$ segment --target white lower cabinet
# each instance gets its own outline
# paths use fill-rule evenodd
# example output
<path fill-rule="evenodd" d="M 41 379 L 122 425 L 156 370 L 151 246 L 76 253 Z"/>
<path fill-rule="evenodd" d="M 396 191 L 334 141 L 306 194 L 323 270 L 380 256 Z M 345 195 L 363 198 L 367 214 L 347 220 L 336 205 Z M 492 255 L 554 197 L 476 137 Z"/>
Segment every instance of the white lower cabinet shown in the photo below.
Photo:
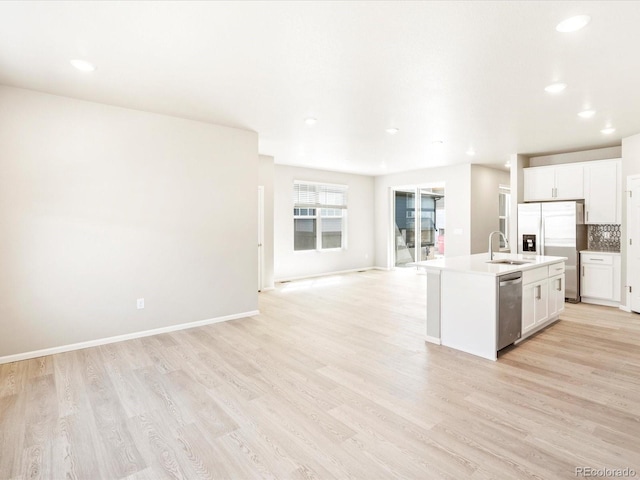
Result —
<path fill-rule="evenodd" d="M 549 318 L 558 315 L 564 311 L 565 299 L 565 274 L 557 275 L 548 279 L 548 300 Z"/>
<path fill-rule="evenodd" d="M 621 267 L 620 254 L 611 252 L 594 252 L 584 251 L 580 253 L 581 263 L 581 283 L 580 287 L 581 301 L 585 303 L 591 303 L 614 306 L 620 302 L 621 295 L 620 288 L 620 273 Z"/>
<path fill-rule="evenodd" d="M 535 282 L 523 286 L 523 301 L 522 332 L 523 334 L 531 330 L 548 319 L 548 306 L 547 295 L 548 279 Z"/>
<path fill-rule="evenodd" d="M 522 338 L 548 323 L 556 319 L 564 309 L 565 291 L 565 273 L 556 273 L 560 270 L 564 271 L 564 262 L 546 267 L 525 271 L 523 275 L 522 308 Z M 549 272 L 553 272 L 553 276 L 549 276 Z M 562 265 L 561 269 L 555 268 Z"/>

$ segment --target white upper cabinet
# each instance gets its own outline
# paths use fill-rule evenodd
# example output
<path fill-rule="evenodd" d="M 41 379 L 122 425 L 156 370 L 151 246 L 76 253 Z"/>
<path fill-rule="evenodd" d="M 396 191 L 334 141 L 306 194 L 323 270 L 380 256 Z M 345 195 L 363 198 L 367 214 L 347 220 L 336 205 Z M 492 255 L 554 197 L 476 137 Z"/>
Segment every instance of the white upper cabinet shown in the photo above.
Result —
<path fill-rule="evenodd" d="M 585 190 L 585 223 L 592 224 L 621 224 L 621 161 L 617 159 L 604 161 L 590 162 L 584 166 Z"/>
<path fill-rule="evenodd" d="M 524 168 L 524 200 L 528 202 L 537 201 L 572 200 L 585 199 L 585 224 L 621 224 L 621 159 L 605 160 L 528 168 Z"/>
<path fill-rule="evenodd" d="M 573 200 L 584 198 L 583 163 L 577 163 L 575 164 L 570 164 L 551 166 L 536 167 L 524 169 L 524 201 Z"/>
<path fill-rule="evenodd" d="M 553 195 L 555 188 L 555 171 L 553 167 L 536 167 L 524 169 L 524 201 L 550 200 L 553 199 Z"/>
<path fill-rule="evenodd" d="M 574 164 L 568 164 L 555 166 L 556 200 L 574 200 L 584 198 L 584 182 L 583 177 L 584 167 L 582 163 L 578 163 Z"/>

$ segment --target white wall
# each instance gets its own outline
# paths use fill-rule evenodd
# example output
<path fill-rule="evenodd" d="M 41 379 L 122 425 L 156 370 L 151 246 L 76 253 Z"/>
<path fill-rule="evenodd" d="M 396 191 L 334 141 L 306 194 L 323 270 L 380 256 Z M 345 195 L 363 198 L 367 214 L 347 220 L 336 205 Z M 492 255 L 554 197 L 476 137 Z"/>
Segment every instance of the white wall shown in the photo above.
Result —
<path fill-rule="evenodd" d="M 418 170 L 375 177 L 375 246 L 376 250 L 375 265 L 382 268 L 393 268 L 393 237 L 391 207 L 391 187 L 414 185 L 423 185 L 427 186 L 442 184 L 445 188 L 446 221 L 445 236 L 445 256 L 465 255 L 470 253 L 471 244 L 470 239 L 471 211 L 471 164 L 461 164 L 455 166 Z"/>
<path fill-rule="evenodd" d="M 529 162 L 530 167 L 580 162 L 592 161 L 609 159 L 621 157 L 621 146 L 614 146 L 603 148 L 595 149 L 564 153 L 546 155 L 542 156 L 530 157 Z"/>
<path fill-rule="evenodd" d="M 488 238 L 490 233 L 499 229 L 499 186 L 503 185 L 510 186 L 510 176 L 509 172 L 477 165 L 471 165 L 471 243 L 470 248 L 472 254 L 488 251 Z M 499 245 L 497 236 L 495 236 L 495 249 Z"/>
<path fill-rule="evenodd" d="M 640 134 L 622 139 L 622 191 L 626 190 L 627 186 L 627 177 L 633 175 L 640 175 Z M 621 270 L 621 285 L 623 285 L 621 300 L 622 306 L 629 307 L 627 273 L 627 244 L 626 240 L 627 236 L 627 208 L 628 194 L 624 193 L 622 201 L 622 220 L 621 233 L 622 237 L 621 246 L 621 262 L 622 266 Z"/>
<path fill-rule="evenodd" d="M 275 165 L 274 222 L 274 269 L 276 281 L 370 267 L 374 266 L 374 177 L 280 165 Z M 294 180 L 348 185 L 347 249 L 338 251 L 294 251 L 293 227 L 293 184 Z"/>
<path fill-rule="evenodd" d="M 529 158 L 525 156 L 517 154 L 511 154 L 510 159 L 510 176 L 511 204 L 510 231 L 509 233 L 511 253 L 518 253 L 518 204 L 524 203 L 524 168 L 529 168 Z"/>
<path fill-rule="evenodd" d="M 257 219 L 255 202 L 257 187 L 258 137 L 252 132 L 0 86 L 0 223 L 2 232 L 0 254 L 0 357 L 14 354 L 257 310 Z M 136 310 L 136 298 L 145 297 L 145 309 Z"/>
<path fill-rule="evenodd" d="M 263 282 L 263 289 L 270 289 L 274 287 L 274 172 L 275 174 L 274 158 L 269 156 L 259 155 L 259 162 L 258 179 L 259 185 L 264 186 L 264 232 L 263 253 L 264 259 L 262 276 Z"/>

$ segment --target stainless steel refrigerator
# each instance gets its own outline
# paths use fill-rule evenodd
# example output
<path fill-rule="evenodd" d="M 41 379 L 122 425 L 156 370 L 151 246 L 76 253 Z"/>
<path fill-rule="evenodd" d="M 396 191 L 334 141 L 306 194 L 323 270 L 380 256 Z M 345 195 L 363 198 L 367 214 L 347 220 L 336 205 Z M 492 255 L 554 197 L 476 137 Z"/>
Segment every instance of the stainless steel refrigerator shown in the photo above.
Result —
<path fill-rule="evenodd" d="M 575 302 L 580 302 L 580 258 L 579 251 L 587 249 L 587 229 L 584 223 L 584 202 L 573 201 L 561 202 L 527 203 L 518 205 L 518 253 L 534 253 L 538 255 L 560 256 L 567 257 L 565 273 L 565 296 L 568 301 Z"/>

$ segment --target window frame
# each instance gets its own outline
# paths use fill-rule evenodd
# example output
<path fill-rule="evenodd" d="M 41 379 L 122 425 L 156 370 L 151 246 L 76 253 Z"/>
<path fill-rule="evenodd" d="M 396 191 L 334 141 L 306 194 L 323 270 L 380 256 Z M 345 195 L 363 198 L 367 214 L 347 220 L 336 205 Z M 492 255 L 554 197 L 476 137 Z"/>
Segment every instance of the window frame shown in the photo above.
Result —
<path fill-rule="evenodd" d="M 331 252 L 347 250 L 347 227 L 348 205 L 348 185 L 306 181 L 294 180 L 293 189 L 293 212 L 294 228 L 293 249 L 294 253 L 317 252 Z M 305 249 L 296 249 L 295 240 L 296 231 L 295 228 L 295 220 L 299 219 L 311 219 L 315 220 L 315 248 Z M 341 244 L 339 247 L 331 247 L 323 248 L 323 228 L 322 230 L 323 217 L 327 219 L 341 218 L 340 226 Z M 342 203 L 337 205 L 320 202 L 323 189 L 328 190 L 332 189 L 339 192 L 343 199 Z M 300 194 L 295 185 L 306 185 L 305 192 L 310 201 L 306 202 L 298 202 L 295 200 L 300 200 Z M 341 216 L 329 215 L 323 215 L 323 210 L 341 210 Z M 314 210 L 313 215 L 307 211 L 305 215 L 300 211 L 305 210 Z"/>
<path fill-rule="evenodd" d="M 507 240 L 507 245 L 499 247 L 502 250 L 506 250 L 511 248 L 511 243 L 509 234 L 510 230 L 511 214 L 511 190 L 509 186 L 504 185 L 500 185 L 498 194 L 498 226 L 500 231 L 502 231 L 500 228 L 500 221 L 504 219 L 505 230 L 506 231 L 502 232 Z M 500 201 L 502 196 L 504 196 L 504 207 L 505 205 L 504 215 L 500 215 Z M 500 243 L 502 243 L 502 239 L 500 239 Z"/>

